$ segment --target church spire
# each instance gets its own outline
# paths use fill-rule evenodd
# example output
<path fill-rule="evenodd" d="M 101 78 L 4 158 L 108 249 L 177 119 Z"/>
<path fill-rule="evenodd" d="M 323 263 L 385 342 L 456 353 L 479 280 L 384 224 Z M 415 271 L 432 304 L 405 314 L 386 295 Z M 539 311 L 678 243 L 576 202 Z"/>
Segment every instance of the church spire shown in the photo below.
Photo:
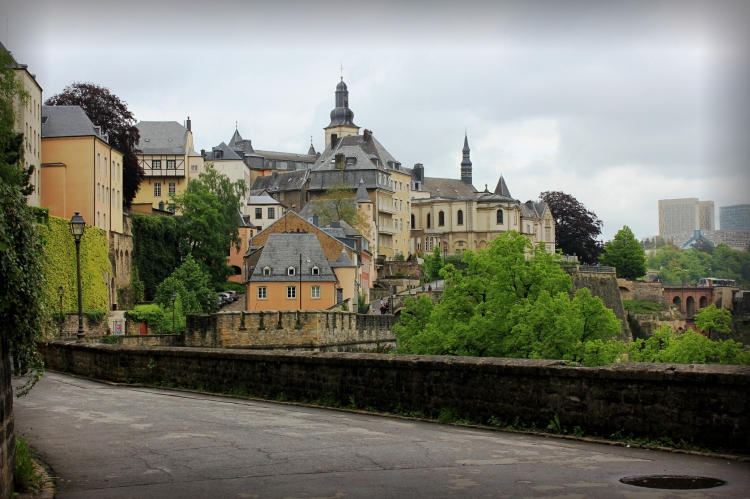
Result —
<path fill-rule="evenodd" d="M 308 151 L 308 155 L 315 155 L 316 153 L 315 149 L 313 145 L 313 136 L 311 136 L 311 142 L 310 147 Z"/>
<path fill-rule="evenodd" d="M 464 145 L 462 150 L 463 158 L 461 164 L 461 178 L 467 185 L 472 185 L 472 163 L 470 159 L 470 149 L 468 143 L 468 137 L 465 131 L 465 138 Z"/>

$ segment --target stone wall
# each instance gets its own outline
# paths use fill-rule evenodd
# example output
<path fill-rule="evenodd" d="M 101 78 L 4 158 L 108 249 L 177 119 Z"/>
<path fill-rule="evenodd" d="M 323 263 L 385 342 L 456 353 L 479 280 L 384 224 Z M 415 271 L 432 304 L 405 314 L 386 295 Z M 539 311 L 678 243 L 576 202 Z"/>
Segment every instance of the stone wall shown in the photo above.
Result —
<path fill-rule="evenodd" d="M 738 452 L 750 452 L 750 367 L 713 365 L 684 365 L 624 363 L 594 368 L 572 367 L 558 361 L 518 359 L 299 352 L 277 352 L 187 348 L 151 348 L 54 342 L 39 344 L 48 368 L 116 382 L 165 383 L 223 393 L 247 393 L 265 397 L 310 401 L 324 398 L 341 404 L 387 411 L 413 411 L 435 416 L 443 409 L 452 409 L 459 418 L 486 424 L 491 416 L 507 424 L 517 418 L 521 422 L 543 428 L 557 415 L 563 428 L 579 426 L 588 434 L 607 436 L 619 431 L 626 435 L 681 439 L 692 444 Z M 207 321 L 220 318 L 199 316 Z"/>
<path fill-rule="evenodd" d="M 83 317 L 83 325 L 86 336 L 104 336 L 107 332 L 107 318 L 103 317 L 101 321 L 97 322 L 90 321 L 88 317 L 84 314 Z M 67 313 L 66 312 L 61 334 L 56 334 L 64 338 L 74 338 L 77 336 L 78 326 L 78 317 L 77 313 Z M 54 325 L 59 326 L 56 322 Z"/>
<path fill-rule="evenodd" d="M 668 305 L 668 301 L 661 283 L 653 282 L 641 282 L 618 278 L 617 281 L 622 300 L 639 300 L 650 301 L 662 304 L 666 308 Z"/>
<path fill-rule="evenodd" d="M 351 312 L 309 311 L 248 311 L 244 312 L 221 312 L 209 315 L 188 315 L 185 336 L 185 346 L 194 347 L 225 348 L 283 348 L 328 349 L 335 346 L 350 349 L 377 349 L 386 346 L 395 347 L 395 339 L 391 330 L 396 318 L 390 316 L 358 314 Z"/>
<path fill-rule="evenodd" d="M 15 452 L 13 402 L 13 394 L 11 382 L 12 376 L 7 338 L 0 338 L 0 499 L 10 499 L 13 494 L 13 476 Z"/>
<path fill-rule="evenodd" d="M 378 280 L 382 280 L 388 276 L 395 276 L 400 272 L 404 277 L 408 274 L 419 282 L 420 274 L 420 265 L 415 261 L 386 261 L 378 270 Z"/>
<path fill-rule="evenodd" d="M 615 273 L 593 273 L 572 271 L 571 275 L 573 286 L 573 294 L 579 289 L 584 288 L 588 288 L 593 296 L 599 297 L 603 302 L 605 306 L 613 310 L 621 324 L 621 333 L 620 338 L 627 341 L 632 339 L 632 334 L 629 327 L 626 314 L 621 297 L 617 279 Z"/>

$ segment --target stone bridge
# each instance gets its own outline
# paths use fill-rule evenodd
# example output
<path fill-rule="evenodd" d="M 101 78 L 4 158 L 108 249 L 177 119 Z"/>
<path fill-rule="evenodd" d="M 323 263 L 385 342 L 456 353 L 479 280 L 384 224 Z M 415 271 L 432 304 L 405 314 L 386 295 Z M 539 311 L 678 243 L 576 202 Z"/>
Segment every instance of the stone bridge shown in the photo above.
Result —
<path fill-rule="evenodd" d="M 687 286 L 664 286 L 664 292 L 669 303 L 679 310 L 688 320 L 692 319 L 699 310 L 708 306 L 713 303 L 719 308 L 726 308 L 733 311 L 733 294 L 740 289 L 736 287 Z"/>

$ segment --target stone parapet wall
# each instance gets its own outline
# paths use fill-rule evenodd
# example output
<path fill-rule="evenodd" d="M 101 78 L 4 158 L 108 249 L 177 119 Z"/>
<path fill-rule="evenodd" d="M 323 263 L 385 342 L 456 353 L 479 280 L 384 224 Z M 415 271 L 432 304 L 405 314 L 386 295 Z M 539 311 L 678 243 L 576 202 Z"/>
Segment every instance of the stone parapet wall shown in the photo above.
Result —
<path fill-rule="evenodd" d="M 262 347 L 285 348 L 320 348 L 329 345 L 362 345 L 363 350 L 376 347 L 378 343 L 393 342 L 392 326 L 396 322 L 393 316 L 362 315 L 351 312 L 309 311 L 252 311 L 250 312 L 221 312 L 209 315 L 188 315 L 184 346 L 195 347 L 224 348 L 253 348 Z"/>
<path fill-rule="evenodd" d="M 435 416 L 443 409 L 450 409 L 462 419 L 486 424 L 491 416 L 507 423 L 516 420 L 543 428 L 557 415 L 563 427 L 579 426 L 588 434 L 607 436 L 615 432 L 673 440 L 736 452 L 750 452 L 750 367 L 711 365 L 684 365 L 625 363 L 593 368 L 566 366 L 560 361 L 434 356 L 412 356 L 353 353 L 281 352 L 186 348 L 151 348 L 55 342 L 40 343 L 40 350 L 49 369 L 118 382 L 166 383 L 224 393 L 247 393 L 274 398 L 282 395 L 291 401 L 324 399 L 387 411 L 413 411 Z"/>
<path fill-rule="evenodd" d="M 107 332 L 107 318 L 105 317 L 99 322 L 90 321 L 88 317 L 84 313 L 83 318 L 83 325 L 86 336 L 104 336 Z M 65 313 L 65 320 L 62 326 L 61 334 L 56 332 L 55 336 L 60 336 L 63 338 L 74 338 L 77 336 L 78 326 L 78 317 L 77 313 Z M 53 324 L 59 327 L 58 323 Z"/>
<path fill-rule="evenodd" d="M 666 307 L 668 306 L 668 301 L 661 283 L 632 281 L 626 279 L 618 278 L 617 281 L 622 300 L 639 300 L 656 302 L 661 304 Z"/>

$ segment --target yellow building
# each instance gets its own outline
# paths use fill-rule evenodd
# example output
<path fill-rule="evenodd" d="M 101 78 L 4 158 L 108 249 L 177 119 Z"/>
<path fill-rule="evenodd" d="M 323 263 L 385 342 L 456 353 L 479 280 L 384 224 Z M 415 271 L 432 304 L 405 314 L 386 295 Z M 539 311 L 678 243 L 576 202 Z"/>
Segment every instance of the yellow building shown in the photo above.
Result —
<path fill-rule="evenodd" d="M 41 206 L 41 173 L 42 151 L 42 90 L 34 75 L 30 73 L 26 64 L 15 64 L 16 75 L 22 87 L 30 96 L 24 105 L 17 97 L 14 110 L 16 120 L 14 128 L 15 133 L 24 133 L 24 166 L 27 170 L 32 165 L 34 170 L 30 178 L 30 184 L 34 186 L 34 192 L 27 199 L 27 203 L 31 206 Z M 0 42 L 0 50 L 7 50 Z"/>
<path fill-rule="evenodd" d="M 133 203 L 150 203 L 154 208 L 170 209 L 171 202 L 170 195 L 183 193 L 189 179 L 198 177 L 204 168 L 204 160 L 201 154 L 195 151 L 189 117 L 185 126 L 173 121 L 142 121 L 136 125 L 140 134 L 140 140 L 135 151 L 146 178 L 142 183 Z"/>
<path fill-rule="evenodd" d="M 41 206 L 49 208 L 51 215 L 69 219 L 78 211 L 89 224 L 110 232 L 123 234 L 122 183 L 122 153 L 109 144 L 107 135 L 101 133 L 100 128 L 93 125 L 80 106 L 43 106 L 41 111 L 42 119 L 42 136 L 41 145 L 44 161 L 41 165 Z"/>

